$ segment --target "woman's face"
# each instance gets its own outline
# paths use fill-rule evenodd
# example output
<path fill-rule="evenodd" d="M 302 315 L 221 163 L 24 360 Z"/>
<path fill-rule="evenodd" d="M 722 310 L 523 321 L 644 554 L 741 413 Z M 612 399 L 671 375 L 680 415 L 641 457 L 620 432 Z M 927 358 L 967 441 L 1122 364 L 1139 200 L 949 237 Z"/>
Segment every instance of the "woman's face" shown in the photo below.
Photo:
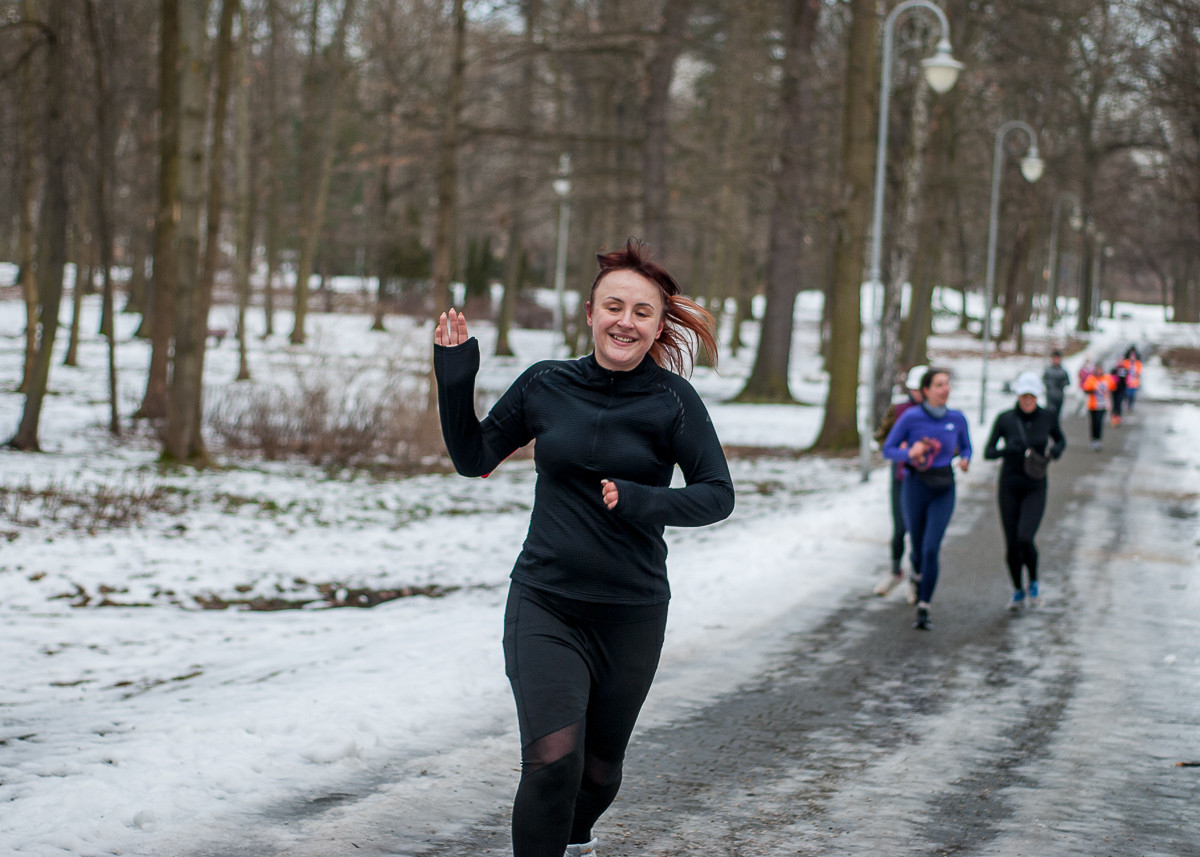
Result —
<path fill-rule="evenodd" d="M 929 386 L 923 389 L 925 401 L 934 407 L 945 406 L 951 389 L 948 373 L 939 372 L 934 375 Z"/>
<path fill-rule="evenodd" d="M 663 330 L 664 320 L 663 293 L 655 283 L 638 273 L 630 270 L 615 270 L 602 278 L 595 288 L 593 299 L 586 304 L 588 326 L 592 327 L 597 361 L 603 368 L 613 371 L 630 371 L 638 366 Z"/>
<path fill-rule="evenodd" d="M 1021 410 L 1026 413 L 1032 413 L 1037 407 L 1037 395 L 1027 393 L 1018 396 L 1018 405 Z"/>

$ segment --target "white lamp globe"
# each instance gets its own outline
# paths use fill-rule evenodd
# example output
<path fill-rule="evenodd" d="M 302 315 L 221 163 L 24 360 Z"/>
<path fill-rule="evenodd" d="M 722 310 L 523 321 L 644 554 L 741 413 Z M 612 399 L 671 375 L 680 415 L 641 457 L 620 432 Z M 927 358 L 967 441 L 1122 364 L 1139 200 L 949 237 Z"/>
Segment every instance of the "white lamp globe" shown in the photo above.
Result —
<path fill-rule="evenodd" d="M 942 40 L 938 45 L 934 56 L 922 61 L 924 75 L 930 87 L 935 93 L 942 94 L 946 93 L 955 85 L 960 71 L 964 68 L 964 64 L 954 59 L 951 53 L 951 46 L 947 40 Z"/>

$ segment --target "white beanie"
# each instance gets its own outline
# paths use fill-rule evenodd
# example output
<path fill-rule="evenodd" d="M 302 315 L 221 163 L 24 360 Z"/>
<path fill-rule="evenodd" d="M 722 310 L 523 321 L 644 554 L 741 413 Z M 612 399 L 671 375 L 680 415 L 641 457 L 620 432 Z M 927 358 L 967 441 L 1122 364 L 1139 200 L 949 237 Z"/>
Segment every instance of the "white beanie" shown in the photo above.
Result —
<path fill-rule="evenodd" d="M 1017 396 L 1029 394 L 1040 397 L 1044 394 L 1044 386 L 1042 380 L 1036 372 L 1031 371 L 1027 371 L 1020 374 L 1013 385 L 1013 390 Z"/>
<path fill-rule="evenodd" d="M 912 367 L 909 372 L 906 378 L 906 389 L 913 390 L 917 390 L 921 389 L 921 382 L 924 375 L 928 370 L 928 367 L 924 365 L 920 365 Z"/>

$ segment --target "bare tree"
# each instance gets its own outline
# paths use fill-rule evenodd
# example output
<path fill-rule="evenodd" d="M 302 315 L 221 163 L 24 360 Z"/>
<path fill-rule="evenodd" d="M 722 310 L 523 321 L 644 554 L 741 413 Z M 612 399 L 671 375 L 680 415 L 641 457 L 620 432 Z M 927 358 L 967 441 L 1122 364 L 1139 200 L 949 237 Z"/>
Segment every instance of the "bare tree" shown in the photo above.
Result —
<path fill-rule="evenodd" d="M 23 0 L 22 12 L 24 24 L 23 55 L 21 59 L 21 70 L 19 104 L 20 128 L 18 244 L 19 279 L 26 310 L 24 368 L 19 392 L 26 393 L 36 357 L 38 322 L 37 318 L 38 304 L 34 258 L 34 227 L 35 191 L 38 154 L 34 139 L 34 70 L 33 53 L 41 35 L 37 32 L 34 0 Z"/>
<path fill-rule="evenodd" d="M 645 238 L 660 254 L 669 251 L 667 166 L 668 160 L 670 89 L 676 64 L 683 49 L 689 14 L 696 0 L 665 0 L 659 18 L 659 24 L 646 72 L 645 123 L 643 141 L 643 229 Z"/>
<path fill-rule="evenodd" d="M 841 139 L 842 155 L 836 195 L 833 281 L 826 313 L 831 323 L 828 360 L 829 388 L 822 427 L 814 446 L 820 449 L 848 449 L 858 445 L 857 402 L 861 332 L 861 295 L 871 189 L 875 81 L 877 77 L 876 40 L 879 24 L 874 0 L 851 0 L 846 59 L 845 90 Z"/>
<path fill-rule="evenodd" d="M 109 410 L 109 430 L 115 436 L 121 432 L 117 395 L 116 344 L 114 317 L 114 293 L 112 251 L 113 245 L 110 189 L 115 150 L 112 120 L 111 100 L 107 76 L 108 54 L 105 36 L 110 36 L 111 15 L 104 21 L 110 26 L 102 29 L 95 0 L 86 0 L 86 14 L 95 67 L 95 89 L 96 161 L 94 172 L 93 199 L 97 237 L 103 281 L 103 316 L 107 323 L 101 325 L 107 346 Z M 76 282 L 76 289 L 80 290 L 81 284 Z"/>
<path fill-rule="evenodd" d="M 39 219 L 37 263 L 41 326 L 37 352 L 27 386 L 24 411 L 17 430 L 9 445 L 19 450 L 40 451 L 39 428 L 42 406 L 48 387 L 50 367 L 57 330 L 67 252 L 67 234 L 69 211 L 66 171 L 68 133 L 64 113 L 67 68 L 65 55 L 68 40 L 66 3 L 49 3 L 45 25 L 42 29 L 46 53 L 44 91 L 46 116 L 44 148 L 45 178 Z"/>
<path fill-rule="evenodd" d="M 766 304 L 760 330 L 760 338 L 751 374 L 737 398 L 741 401 L 762 402 L 792 402 L 788 376 L 790 363 L 795 300 L 801 285 L 798 273 L 803 249 L 803 225 L 799 193 L 803 185 L 803 154 L 812 142 L 811 57 L 820 4 L 812 0 L 789 0 L 785 3 L 784 42 L 785 57 L 779 100 L 781 131 L 778 153 L 779 173 L 774 177 L 766 281 Z"/>
<path fill-rule="evenodd" d="M 497 323 L 496 343 L 494 351 L 495 355 L 513 355 L 508 337 L 525 273 L 526 247 L 525 242 L 526 206 L 533 159 L 530 145 L 534 135 L 534 123 L 536 67 L 536 30 L 541 0 L 522 0 L 521 4 L 525 22 L 523 37 L 519 89 L 516 94 L 517 132 L 518 143 L 515 154 L 507 244 L 505 252 L 503 293 Z"/>
<path fill-rule="evenodd" d="M 250 275 L 254 253 L 254 183 L 250 168 L 250 153 L 253 131 L 250 114 L 250 81 L 246 66 L 249 36 L 246 18 L 242 15 L 240 21 L 240 33 L 236 41 L 234 79 L 235 121 L 235 232 L 237 245 L 234 280 L 237 299 L 236 335 L 238 348 L 238 362 L 237 381 L 245 381 L 251 378 L 247 356 L 247 339 L 246 322 L 251 290 Z"/>
<path fill-rule="evenodd" d="M 177 212 L 180 190 L 180 101 L 179 0 L 161 0 L 159 35 L 159 95 L 158 100 L 159 142 L 158 184 L 153 246 L 153 274 L 149 296 L 151 354 L 144 398 L 135 416 L 150 419 L 166 418 L 167 411 L 167 386 L 174 327 L 174 303 L 178 274 L 176 244 L 178 232 Z"/>
<path fill-rule="evenodd" d="M 305 110 L 302 140 L 300 246 L 294 297 L 294 326 L 290 336 L 291 344 L 302 344 L 306 341 L 305 326 L 308 307 L 309 281 L 313 273 L 317 242 L 324 220 L 335 148 L 335 132 L 348 73 L 345 57 L 350 26 L 358 0 L 345 0 L 335 25 L 335 31 L 326 50 L 319 48 L 320 0 L 313 0 L 309 29 L 309 60 L 304 89 Z"/>
<path fill-rule="evenodd" d="M 433 256 L 433 303 L 437 311 L 449 305 L 455 238 L 456 192 L 458 169 L 459 129 L 463 98 L 463 84 L 466 62 L 466 16 L 463 0 L 454 0 L 452 12 L 452 45 L 447 96 L 443 113 L 437 191 L 437 208 Z"/>

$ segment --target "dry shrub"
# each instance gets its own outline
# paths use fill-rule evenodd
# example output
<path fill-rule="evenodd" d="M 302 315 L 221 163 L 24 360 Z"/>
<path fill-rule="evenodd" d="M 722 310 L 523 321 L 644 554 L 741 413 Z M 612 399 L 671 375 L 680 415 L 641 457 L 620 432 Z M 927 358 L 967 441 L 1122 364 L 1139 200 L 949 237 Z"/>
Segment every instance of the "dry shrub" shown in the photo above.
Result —
<path fill-rule="evenodd" d="M 327 366 L 295 371 L 295 384 L 287 386 L 230 386 L 213 396 L 206 415 L 212 438 L 232 453 L 251 451 L 271 461 L 296 457 L 325 468 L 379 468 L 412 472 L 446 467 L 446 457 L 436 411 L 429 411 L 427 386 L 420 377 L 391 368 L 385 371 L 345 368 L 336 373 L 325 370 Z"/>
<path fill-rule="evenodd" d="M 23 527 L 34 527 L 50 523 L 62 525 L 70 529 L 94 533 L 102 529 L 131 526 L 141 523 L 146 512 L 181 513 L 184 504 L 183 497 L 160 485 L 153 485 L 140 481 L 122 484 L 52 482 L 36 487 L 27 479 L 22 484 L 0 484 L 0 521 Z M 15 531 L 4 534 L 11 540 L 16 537 Z"/>
<path fill-rule="evenodd" d="M 1178 347 L 1172 347 L 1160 351 L 1160 360 L 1163 366 L 1174 369 L 1193 370 L 1200 370 L 1200 348 Z"/>

